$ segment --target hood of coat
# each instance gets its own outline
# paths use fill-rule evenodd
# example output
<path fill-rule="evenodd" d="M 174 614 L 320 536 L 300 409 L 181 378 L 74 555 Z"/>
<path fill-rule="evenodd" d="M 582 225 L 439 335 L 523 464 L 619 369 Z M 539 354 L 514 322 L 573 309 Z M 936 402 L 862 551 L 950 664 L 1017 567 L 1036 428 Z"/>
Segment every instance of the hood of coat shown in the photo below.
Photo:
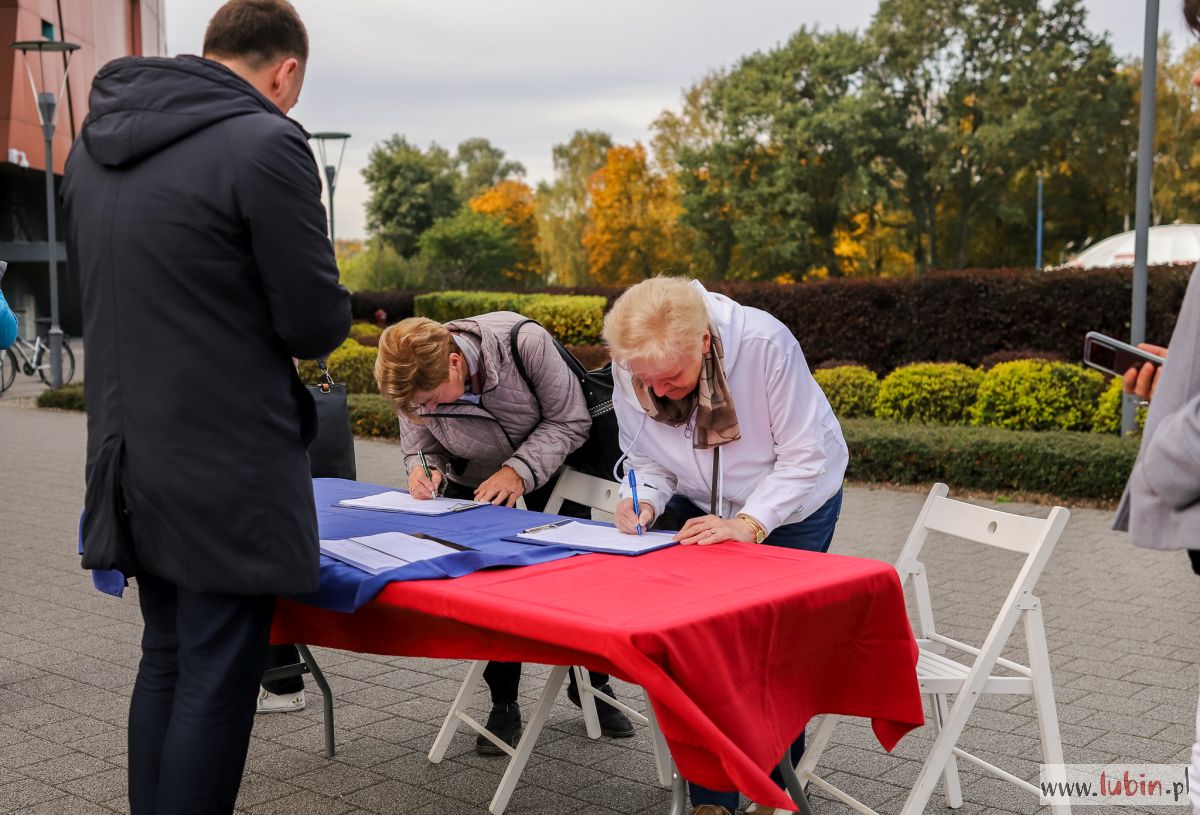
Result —
<path fill-rule="evenodd" d="M 122 167 L 135 164 L 181 140 L 212 125 L 237 116 L 266 113 L 288 118 L 248 82 L 220 63 L 194 56 L 181 56 L 176 58 L 128 57 L 115 60 L 105 65 L 95 77 L 89 99 L 89 113 L 83 126 L 81 137 L 92 159 L 105 166 Z M 289 119 L 303 133 L 299 124 Z"/>

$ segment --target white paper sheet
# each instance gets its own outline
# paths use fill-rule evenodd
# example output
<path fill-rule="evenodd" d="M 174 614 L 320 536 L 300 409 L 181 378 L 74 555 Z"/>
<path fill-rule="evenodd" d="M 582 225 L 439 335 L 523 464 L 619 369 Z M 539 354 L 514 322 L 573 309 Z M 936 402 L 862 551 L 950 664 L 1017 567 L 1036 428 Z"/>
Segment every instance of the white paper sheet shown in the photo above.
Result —
<path fill-rule="evenodd" d="M 410 563 L 426 560 L 461 551 L 436 541 L 429 540 L 399 532 L 387 532 L 366 536 L 359 536 L 349 539 L 361 545 L 386 554 L 403 562 Z"/>
<path fill-rule="evenodd" d="M 388 570 L 407 565 L 406 562 L 352 540 L 320 540 L 320 551 L 330 557 L 348 564 L 363 571 L 376 575 Z"/>
<path fill-rule="evenodd" d="M 378 494 L 339 501 L 338 506 L 355 508 L 399 512 L 422 515 L 439 515 L 489 505 L 485 503 L 459 499 L 437 498 L 421 500 L 414 498 L 407 492 L 389 491 Z"/>
<path fill-rule="evenodd" d="M 640 536 L 621 533 L 616 527 L 570 521 L 550 527 L 521 532 L 517 537 L 521 540 L 563 545 L 586 550 L 619 554 L 637 554 L 672 545 L 673 533 L 647 532 Z"/>

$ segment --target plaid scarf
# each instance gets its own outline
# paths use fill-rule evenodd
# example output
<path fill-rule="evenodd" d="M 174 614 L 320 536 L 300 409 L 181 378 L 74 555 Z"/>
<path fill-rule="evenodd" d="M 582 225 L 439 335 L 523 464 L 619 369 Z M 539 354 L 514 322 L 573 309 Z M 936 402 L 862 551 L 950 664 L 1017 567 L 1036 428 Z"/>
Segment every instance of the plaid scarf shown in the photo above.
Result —
<path fill-rule="evenodd" d="M 695 415 L 694 431 L 691 435 L 694 449 L 716 448 L 740 438 L 740 431 L 734 406 L 722 365 L 723 345 L 715 330 L 710 325 L 709 330 L 711 339 L 708 353 L 704 355 L 697 387 L 686 397 L 677 401 L 659 397 L 635 376 L 632 377 L 634 392 L 644 412 L 653 420 L 673 426 L 683 425 Z"/>

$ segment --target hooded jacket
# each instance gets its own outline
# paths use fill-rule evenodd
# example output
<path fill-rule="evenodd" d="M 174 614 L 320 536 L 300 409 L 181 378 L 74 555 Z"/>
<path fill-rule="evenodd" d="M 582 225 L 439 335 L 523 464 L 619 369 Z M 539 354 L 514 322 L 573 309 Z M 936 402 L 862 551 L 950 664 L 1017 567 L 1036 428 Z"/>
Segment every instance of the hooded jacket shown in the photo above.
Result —
<path fill-rule="evenodd" d="M 315 512 L 306 446 L 316 432 L 313 401 L 298 378 L 291 359 L 320 357 L 338 346 L 349 330 L 350 310 L 326 233 L 319 175 L 304 131 L 240 76 L 217 63 L 196 57 L 119 59 L 104 66 L 93 81 L 88 118 L 69 156 L 63 184 L 68 264 L 80 278 L 86 341 L 85 386 L 88 426 L 84 541 L 123 502 L 140 568 L 190 591 L 247 594 L 304 592 L 317 587 L 318 553 Z"/>
<path fill-rule="evenodd" d="M 527 318 L 512 312 L 496 312 L 446 323 L 450 333 L 471 335 L 480 343 L 482 390 L 477 404 L 466 400 L 440 406 L 415 421 L 400 415 L 401 446 L 405 456 L 406 473 L 420 466 L 417 452 L 424 452 L 429 463 L 463 486 L 476 487 L 503 466 L 510 466 L 522 479 L 527 493 L 545 485 L 563 464 L 567 455 L 581 446 L 587 438 L 592 421 L 579 382 L 559 354 L 550 335 L 541 325 L 527 324 L 518 333 L 517 349 L 535 388 L 532 392 L 512 360 L 510 334 L 512 327 Z"/>
<path fill-rule="evenodd" d="M 711 324 L 723 343 L 723 365 L 742 437 L 721 447 L 720 468 L 716 490 L 719 500 L 718 515 L 728 519 L 743 511 L 758 520 L 769 533 L 779 526 L 803 521 L 840 490 L 848 461 L 848 449 L 829 402 L 811 374 L 798 342 L 784 325 L 764 311 L 742 306 L 724 295 L 706 292 L 699 282 L 691 283 L 704 293 Z M 653 503 L 657 518 L 673 494 L 683 495 L 708 514 L 713 489 L 712 478 L 713 451 L 694 449 L 688 424 L 675 427 L 649 419 L 634 394 L 629 369 L 614 364 L 614 406 L 620 429 L 621 448 L 627 453 L 627 464 L 636 471 L 639 501 Z M 622 498 L 633 496 L 627 480 L 621 487 Z"/>

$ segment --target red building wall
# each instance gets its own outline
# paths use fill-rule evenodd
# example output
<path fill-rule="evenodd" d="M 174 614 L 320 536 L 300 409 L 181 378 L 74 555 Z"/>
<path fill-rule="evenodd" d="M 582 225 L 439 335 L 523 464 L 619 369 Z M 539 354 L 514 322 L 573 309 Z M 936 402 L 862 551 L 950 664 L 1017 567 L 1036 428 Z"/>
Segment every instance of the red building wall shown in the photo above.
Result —
<path fill-rule="evenodd" d="M 58 96 L 59 107 L 53 148 L 55 172 L 61 174 L 70 145 L 87 115 L 87 97 L 94 75 L 107 61 L 130 54 L 165 55 L 165 20 L 163 14 L 163 0 L 0 0 L 0 162 L 9 161 L 10 148 L 23 151 L 31 169 L 44 170 L 44 142 L 26 66 L 27 58 L 39 89 L 53 90 Z M 71 58 L 67 86 L 63 89 L 62 55 L 46 54 L 40 61 L 34 52 L 26 57 L 6 46 L 16 40 L 43 40 L 43 23 L 53 24 L 55 37 L 82 45 Z"/>

